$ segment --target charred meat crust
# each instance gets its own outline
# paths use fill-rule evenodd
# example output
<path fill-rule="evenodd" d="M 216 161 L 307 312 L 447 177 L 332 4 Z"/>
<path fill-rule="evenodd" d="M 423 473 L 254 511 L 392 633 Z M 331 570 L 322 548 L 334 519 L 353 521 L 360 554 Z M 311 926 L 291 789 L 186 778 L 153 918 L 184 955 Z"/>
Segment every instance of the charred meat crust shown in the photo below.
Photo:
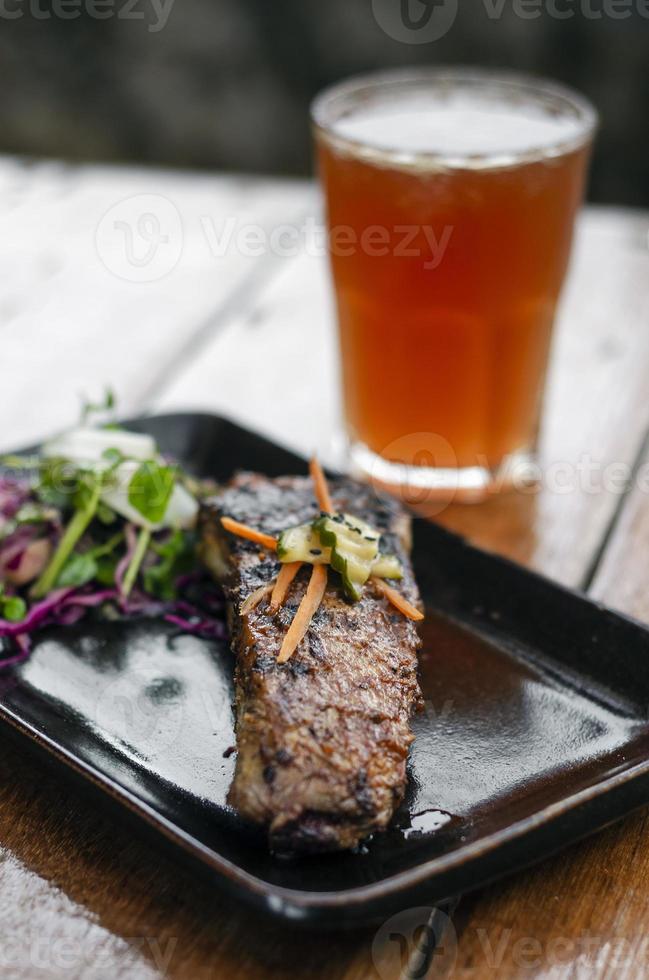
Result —
<path fill-rule="evenodd" d="M 415 627 L 368 587 L 359 603 L 346 601 L 332 572 L 325 596 L 305 638 L 289 662 L 279 666 L 276 661 L 281 641 L 303 595 L 310 570 L 303 568 L 292 584 L 285 606 L 274 616 L 269 615 L 267 597 L 251 612 L 240 616 L 240 605 L 253 591 L 272 581 L 280 568 L 275 556 L 223 531 L 219 518 L 226 515 L 275 535 L 288 526 L 311 520 L 318 514 L 310 479 L 293 477 L 273 479 L 243 472 L 219 495 L 204 506 L 201 518 L 203 558 L 223 585 L 227 597 L 233 650 L 236 656 L 236 703 L 237 763 L 228 801 L 245 817 L 267 828 L 271 847 L 307 851 L 345 849 L 355 845 L 366 836 L 387 826 L 405 791 L 407 751 L 413 738 L 408 719 L 420 698 L 416 672 L 419 641 Z M 420 603 L 409 561 L 409 520 L 397 505 L 380 501 L 371 489 L 346 480 L 331 484 L 335 508 L 358 514 L 382 532 L 382 549 L 399 555 L 406 573 L 400 587 L 411 602 Z"/>

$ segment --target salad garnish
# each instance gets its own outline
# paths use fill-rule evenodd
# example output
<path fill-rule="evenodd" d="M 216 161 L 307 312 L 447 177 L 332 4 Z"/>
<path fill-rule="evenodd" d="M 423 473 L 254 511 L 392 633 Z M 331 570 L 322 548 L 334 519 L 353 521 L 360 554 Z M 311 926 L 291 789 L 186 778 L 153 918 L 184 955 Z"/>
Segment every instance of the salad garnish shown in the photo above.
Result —
<path fill-rule="evenodd" d="M 14 665 L 29 655 L 34 634 L 47 625 L 75 623 L 94 608 L 113 616 L 158 615 L 185 631 L 213 638 L 226 635 L 222 601 L 218 587 L 198 563 L 195 525 L 201 497 L 214 488 L 198 481 L 161 454 L 153 437 L 111 424 L 93 424 L 90 417 L 113 409 L 114 400 L 110 392 L 101 404 L 85 406 L 81 425 L 47 442 L 35 456 L 0 456 L 0 667 Z"/>
<path fill-rule="evenodd" d="M 225 516 L 220 519 L 225 530 L 276 554 L 282 566 L 275 581 L 258 589 L 245 599 L 240 609 L 242 616 L 250 613 L 270 593 L 268 613 L 275 614 L 285 601 L 290 585 L 303 564 L 311 564 L 312 570 L 307 588 L 279 651 L 278 663 L 284 663 L 290 659 L 305 635 L 324 597 L 328 579 L 328 567 L 339 573 L 345 593 L 353 601 L 360 601 L 364 587 L 368 583 L 406 618 L 416 621 L 423 620 L 423 614 L 398 591 L 387 584 L 386 579 L 401 579 L 404 571 L 396 556 L 380 552 L 380 533 L 358 517 L 335 512 L 325 475 L 317 459 L 313 458 L 309 466 L 315 495 L 321 513 L 313 522 L 286 529 L 278 538 Z"/>

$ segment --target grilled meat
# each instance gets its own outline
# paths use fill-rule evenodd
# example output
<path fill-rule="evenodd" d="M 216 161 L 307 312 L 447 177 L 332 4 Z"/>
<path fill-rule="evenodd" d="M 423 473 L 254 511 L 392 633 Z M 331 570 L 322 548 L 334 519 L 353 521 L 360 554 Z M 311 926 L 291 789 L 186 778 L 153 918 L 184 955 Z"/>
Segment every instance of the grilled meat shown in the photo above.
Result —
<path fill-rule="evenodd" d="M 292 585 L 285 604 L 274 617 L 268 614 L 268 596 L 244 616 L 238 611 L 247 596 L 274 579 L 280 566 L 274 554 L 261 554 L 258 546 L 224 532 L 219 518 L 226 515 L 276 536 L 287 527 L 315 519 L 318 512 L 310 479 L 291 477 L 272 479 L 244 472 L 202 510 L 201 530 L 204 559 L 225 588 L 236 667 L 236 721 L 238 756 L 228 802 L 247 818 L 267 828 L 271 847 L 307 851 L 345 849 L 387 826 L 405 791 L 407 751 L 413 738 L 408 721 L 420 695 L 416 674 L 418 639 L 415 627 L 367 585 L 359 603 L 345 600 L 337 575 L 330 570 L 327 591 L 304 639 L 287 664 L 276 664 L 280 644 L 303 596 L 311 569 L 303 566 Z M 382 533 L 382 548 L 400 557 L 405 573 L 400 588 L 412 603 L 420 601 L 409 562 L 409 520 L 398 505 L 381 503 L 370 489 L 347 480 L 330 484 L 336 510 L 358 514 Z"/>

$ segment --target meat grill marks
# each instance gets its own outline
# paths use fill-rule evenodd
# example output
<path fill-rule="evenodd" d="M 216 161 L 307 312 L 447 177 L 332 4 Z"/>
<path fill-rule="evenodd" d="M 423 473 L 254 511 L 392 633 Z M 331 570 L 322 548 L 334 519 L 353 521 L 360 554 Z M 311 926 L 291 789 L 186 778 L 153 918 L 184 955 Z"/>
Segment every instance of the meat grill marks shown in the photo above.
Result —
<path fill-rule="evenodd" d="M 310 479 L 289 477 L 272 480 L 256 474 L 243 473 L 203 509 L 201 521 L 204 558 L 224 586 L 228 604 L 233 649 L 236 656 L 236 720 L 238 756 L 228 801 L 245 817 L 266 827 L 273 848 L 309 851 L 344 849 L 354 846 L 367 835 L 386 827 L 405 793 L 407 752 L 412 739 L 409 718 L 420 697 L 416 674 L 419 641 L 415 627 L 367 585 L 360 601 L 352 604 L 344 598 L 336 575 L 331 571 L 325 596 L 308 632 L 287 664 L 276 664 L 282 640 L 304 593 L 311 568 L 305 565 L 292 584 L 285 605 L 274 617 L 268 614 L 268 596 L 243 616 L 238 611 L 249 594 L 272 581 L 280 568 L 275 555 L 260 553 L 258 546 L 226 533 L 219 522 L 226 515 L 276 536 L 290 526 L 312 520 L 318 512 Z M 358 514 L 382 532 L 382 547 L 401 558 L 405 574 L 399 588 L 415 605 L 420 601 L 408 559 L 410 522 L 398 505 L 379 502 L 371 489 L 342 480 L 331 485 L 335 509 Z"/>

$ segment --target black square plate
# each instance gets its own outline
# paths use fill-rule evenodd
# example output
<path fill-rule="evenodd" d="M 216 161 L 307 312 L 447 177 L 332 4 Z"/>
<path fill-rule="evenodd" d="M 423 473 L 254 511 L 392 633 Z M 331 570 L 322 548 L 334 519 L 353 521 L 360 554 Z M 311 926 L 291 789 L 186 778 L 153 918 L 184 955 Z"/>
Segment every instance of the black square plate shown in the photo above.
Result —
<path fill-rule="evenodd" d="M 525 866 L 649 802 L 649 630 L 511 563 L 478 550 L 433 524 L 417 521 L 414 530 L 414 565 L 428 611 L 420 669 L 426 709 L 416 719 L 407 798 L 391 829 L 354 853 L 291 859 L 276 857 L 224 802 L 233 770 L 232 661 L 226 646 L 181 635 L 156 620 L 80 625 L 45 632 L 28 663 L 0 676 L 0 721 L 19 738 L 95 791 L 96 806 L 112 806 L 237 895 L 270 912 L 295 921 L 330 926 L 372 921 L 419 902 L 433 903 Z M 170 415 L 133 422 L 132 427 L 153 433 L 162 448 L 196 473 L 224 480 L 240 467 L 273 475 L 306 471 L 303 460 L 228 421 L 205 415 Z"/>

